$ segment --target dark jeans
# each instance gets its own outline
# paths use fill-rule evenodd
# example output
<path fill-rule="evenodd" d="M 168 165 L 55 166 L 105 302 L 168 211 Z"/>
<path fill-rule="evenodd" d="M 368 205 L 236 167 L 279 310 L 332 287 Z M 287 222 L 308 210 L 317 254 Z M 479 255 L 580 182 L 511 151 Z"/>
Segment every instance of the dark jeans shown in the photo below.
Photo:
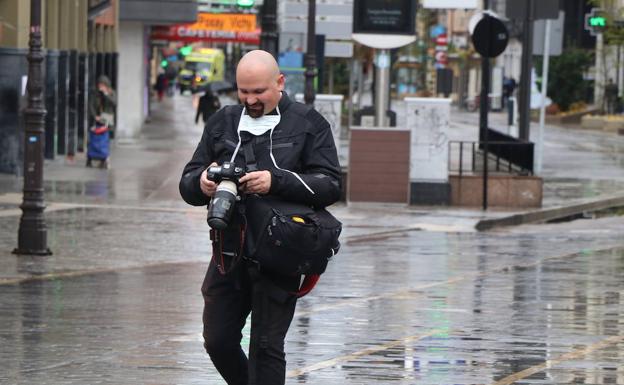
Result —
<path fill-rule="evenodd" d="M 232 272 L 221 276 L 213 260 L 208 269 L 202 287 L 202 292 L 204 299 L 203 328 L 204 346 L 216 368 L 229 385 L 283 385 L 285 381 L 286 365 L 284 349 L 284 340 L 294 314 L 296 299 L 290 292 L 296 291 L 299 284 L 299 277 L 269 277 L 258 272 L 253 264 L 243 261 Z M 241 347 L 242 331 L 250 311 L 252 315 L 251 322 L 251 337 L 248 359 Z"/>

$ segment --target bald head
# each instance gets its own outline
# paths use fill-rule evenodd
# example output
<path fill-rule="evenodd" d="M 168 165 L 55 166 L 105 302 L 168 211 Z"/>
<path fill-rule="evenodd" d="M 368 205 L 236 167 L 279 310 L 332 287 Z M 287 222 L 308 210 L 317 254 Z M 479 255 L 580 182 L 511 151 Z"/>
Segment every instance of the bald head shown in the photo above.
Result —
<path fill-rule="evenodd" d="M 278 65 L 274 57 L 268 52 L 261 50 L 253 50 L 244 55 L 239 62 L 237 67 L 236 76 L 239 100 L 246 106 L 248 114 L 255 118 L 259 117 L 274 110 L 278 104 L 281 97 L 281 92 L 284 87 L 284 76 L 280 73 Z"/>
<path fill-rule="evenodd" d="M 266 76 L 279 76 L 279 70 L 278 65 L 274 57 L 266 51 L 262 50 L 252 50 L 244 55 L 239 62 L 237 68 L 237 78 L 242 73 L 246 74 L 251 72 L 255 74 L 262 74 Z"/>

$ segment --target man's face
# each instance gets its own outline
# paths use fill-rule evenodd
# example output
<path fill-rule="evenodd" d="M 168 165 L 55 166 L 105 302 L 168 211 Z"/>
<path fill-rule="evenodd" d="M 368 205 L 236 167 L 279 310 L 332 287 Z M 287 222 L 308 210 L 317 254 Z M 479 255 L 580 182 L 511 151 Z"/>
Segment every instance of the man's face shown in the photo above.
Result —
<path fill-rule="evenodd" d="M 279 102 L 284 85 L 284 76 L 281 74 L 274 76 L 255 71 L 246 71 L 237 74 L 237 78 L 238 96 L 241 103 L 245 105 L 248 114 L 253 118 L 258 118 L 275 109 Z"/>

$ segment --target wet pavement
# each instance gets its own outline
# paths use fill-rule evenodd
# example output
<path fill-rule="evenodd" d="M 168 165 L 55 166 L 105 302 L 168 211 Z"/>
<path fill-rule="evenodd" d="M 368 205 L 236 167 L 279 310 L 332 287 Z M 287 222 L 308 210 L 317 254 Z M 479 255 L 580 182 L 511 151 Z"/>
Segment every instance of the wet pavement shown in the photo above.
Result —
<path fill-rule="evenodd" d="M 480 219 L 505 215 L 509 212 L 367 204 L 350 205 L 338 204 L 330 208 L 344 223 L 343 246 L 311 295 L 301 299 L 286 341 L 288 384 L 624 384 L 624 216 L 614 216 L 554 224 L 526 225 L 486 232 L 476 232 L 473 225 Z M 0 175 L 0 384 L 223 384 L 203 350 L 201 335 L 202 300 L 199 290 L 210 254 L 204 208 L 189 207 L 178 198 L 177 185 L 180 170 L 193 150 L 202 128 L 193 124 L 190 98 L 177 97 L 157 107 L 140 140 L 119 141 L 114 148 L 111 170 L 86 169 L 79 157 L 71 165 L 60 159 L 46 164 L 46 216 L 51 257 L 18 257 L 9 253 L 16 245 L 20 209 L 19 178 Z M 624 181 L 620 136 L 549 126 L 546 137 L 551 143 L 545 166 L 545 196 L 551 205 L 618 192 Z M 458 139 L 474 130 L 470 122 L 477 114 L 456 113 L 452 128 Z"/>

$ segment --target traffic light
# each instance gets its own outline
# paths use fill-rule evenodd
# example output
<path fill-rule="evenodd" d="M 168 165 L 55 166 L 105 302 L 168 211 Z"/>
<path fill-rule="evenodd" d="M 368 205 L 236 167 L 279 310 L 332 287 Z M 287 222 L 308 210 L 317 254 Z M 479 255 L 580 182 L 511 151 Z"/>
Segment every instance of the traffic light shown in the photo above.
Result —
<path fill-rule="evenodd" d="M 237 0 L 236 3 L 238 7 L 247 8 L 254 6 L 255 0 Z"/>
<path fill-rule="evenodd" d="M 193 47 L 189 45 L 190 46 L 185 46 L 180 48 L 179 51 L 182 56 L 186 56 L 190 54 L 192 52 L 193 48 Z"/>
<path fill-rule="evenodd" d="M 168 61 L 165 59 L 163 59 L 160 64 L 160 65 L 162 68 L 166 68 L 168 65 Z"/>
<path fill-rule="evenodd" d="M 589 18 L 589 23 L 590 27 L 597 28 L 602 28 L 606 27 L 606 18 L 603 16 L 594 16 Z"/>
<path fill-rule="evenodd" d="M 607 27 L 607 21 L 605 12 L 601 9 L 597 8 L 592 8 L 590 12 L 585 15 L 585 28 L 593 37 L 600 33 L 604 32 Z"/>

